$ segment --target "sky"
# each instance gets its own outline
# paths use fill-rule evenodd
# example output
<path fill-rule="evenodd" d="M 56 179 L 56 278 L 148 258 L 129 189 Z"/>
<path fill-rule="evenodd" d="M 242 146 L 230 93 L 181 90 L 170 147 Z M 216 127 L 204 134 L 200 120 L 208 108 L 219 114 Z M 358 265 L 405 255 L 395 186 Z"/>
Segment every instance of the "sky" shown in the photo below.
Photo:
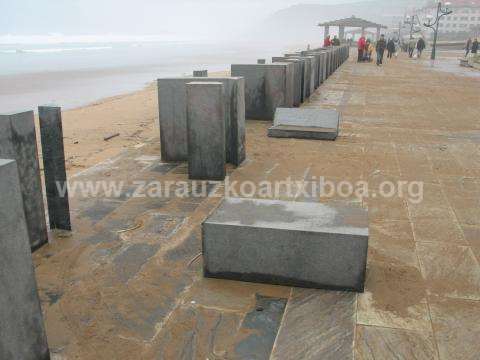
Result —
<path fill-rule="evenodd" d="M 107 35 L 119 36 L 162 35 L 167 34 L 185 39 L 216 36 L 220 38 L 238 34 L 253 24 L 260 22 L 276 11 L 298 3 L 298 0 L 187 0 L 33 0 L 0 0 L 0 36 L 4 39 L 7 34 L 15 36 L 60 34 L 69 36 L 74 35 Z M 326 4 L 357 2 L 362 0 L 319 0 L 309 3 Z M 300 1 L 305 4 L 310 1 Z"/>

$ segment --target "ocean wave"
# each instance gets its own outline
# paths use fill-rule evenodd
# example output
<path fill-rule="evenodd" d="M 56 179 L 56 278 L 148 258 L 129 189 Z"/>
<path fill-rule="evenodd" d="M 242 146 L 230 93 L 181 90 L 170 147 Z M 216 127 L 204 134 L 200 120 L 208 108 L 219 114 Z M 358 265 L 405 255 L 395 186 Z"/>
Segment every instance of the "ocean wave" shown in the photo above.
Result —
<path fill-rule="evenodd" d="M 34 45 L 75 44 L 103 44 L 110 43 L 133 42 L 137 42 L 141 43 L 146 42 L 165 42 L 190 41 L 188 39 L 171 34 L 149 35 L 115 35 L 111 34 L 107 35 L 66 35 L 60 34 L 38 35 L 19 35 L 8 34 L 4 35 L 0 35 L 0 45 L 17 45 L 21 44 L 28 45 Z"/>
<path fill-rule="evenodd" d="M 8 54 L 21 53 L 58 53 L 63 52 L 84 51 L 88 51 L 105 50 L 112 49 L 112 46 L 96 46 L 94 47 L 79 47 L 57 48 L 48 48 L 26 49 L 12 49 L 0 50 L 0 53 Z"/>

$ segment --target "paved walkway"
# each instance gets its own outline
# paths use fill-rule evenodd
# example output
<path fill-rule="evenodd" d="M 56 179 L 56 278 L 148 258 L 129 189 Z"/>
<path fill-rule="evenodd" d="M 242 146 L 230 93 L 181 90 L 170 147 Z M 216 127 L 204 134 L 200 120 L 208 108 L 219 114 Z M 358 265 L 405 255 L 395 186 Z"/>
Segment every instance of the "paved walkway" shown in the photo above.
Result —
<path fill-rule="evenodd" d="M 221 199 L 211 198 L 129 198 L 127 188 L 117 200 L 106 197 L 73 200 L 75 233 L 70 237 L 56 237 L 54 243 L 41 249 L 34 256 L 51 351 L 60 359 L 363 359 L 477 359 L 480 352 L 480 205 L 480 127 L 478 101 L 480 79 L 432 69 L 425 64 L 399 57 L 379 69 L 372 64 L 346 63 L 319 89 L 306 106 L 340 109 L 344 118 L 340 138 L 334 143 L 266 138 L 267 122 L 249 122 L 247 128 L 248 160 L 240 169 L 230 171 L 231 179 L 252 181 L 313 180 L 322 176 L 333 183 L 367 181 L 373 194 L 383 181 L 420 181 L 424 183 L 424 201 L 419 203 L 400 197 L 343 198 L 338 194 L 331 198 L 315 199 L 279 194 L 280 198 L 301 201 L 341 201 L 369 209 L 371 235 L 366 290 L 364 294 L 321 291 L 206 279 L 202 278 L 200 224 Z M 168 181 L 186 180 L 186 165 L 161 164 L 158 144 L 148 144 L 79 175 L 76 180 Z M 220 185 L 208 190 L 221 194 L 224 188 Z"/>

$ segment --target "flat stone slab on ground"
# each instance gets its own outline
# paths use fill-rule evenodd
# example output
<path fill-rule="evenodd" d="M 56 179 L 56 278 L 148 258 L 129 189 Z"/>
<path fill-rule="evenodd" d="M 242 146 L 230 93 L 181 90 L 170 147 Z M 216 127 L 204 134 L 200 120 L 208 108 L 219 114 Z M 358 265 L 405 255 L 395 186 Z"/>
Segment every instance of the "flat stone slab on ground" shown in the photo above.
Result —
<path fill-rule="evenodd" d="M 202 225 L 204 265 L 204 275 L 207 277 L 302 287 L 346 290 L 363 292 L 364 287 L 369 234 L 368 225 L 368 215 L 365 210 L 346 206 L 329 206 L 318 203 L 288 202 L 273 200 L 226 198 L 223 202 Z"/>
<path fill-rule="evenodd" d="M 274 120 L 274 125 L 268 131 L 268 136 L 280 138 L 292 138 L 322 140 L 335 140 L 338 136 L 340 120 L 340 115 L 336 110 L 328 109 L 299 109 L 277 108 Z"/>

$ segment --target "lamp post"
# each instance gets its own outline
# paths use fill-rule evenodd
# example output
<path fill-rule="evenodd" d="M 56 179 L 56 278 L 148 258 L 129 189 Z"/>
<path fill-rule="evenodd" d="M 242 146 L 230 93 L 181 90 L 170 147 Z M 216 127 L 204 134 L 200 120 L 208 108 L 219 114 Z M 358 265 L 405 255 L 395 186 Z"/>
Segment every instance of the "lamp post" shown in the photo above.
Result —
<path fill-rule="evenodd" d="M 453 13 L 453 11 L 449 9 L 450 4 L 449 2 L 445 3 L 445 8 L 442 7 L 442 3 L 439 1 L 437 8 L 437 12 L 435 20 L 431 15 L 427 17 L 427 22 L 423 25 L 430 28 L 434 31 L 434 38 L 432 47 L 431 60 L 435 60 L 436 56 L 436 47 L 437 43 L 438 35 L 439 24 L 442 17 L 449 15 Z"/>
<path fill-rule="evenodd" d="M 421 30 L 417 28 L 415 28 L 416 23 L 418 23 L 419 26 L 420 24 L 420 22 L 417 15 L 411 15 L 408 19 L 404 21 L 405 24 L 410 25 L 410 31 L 409 36 L 410 34 L 410 40 L 413 39 L 413 34 L 416 33 L 420 32 Z M 416 20 L 418 21 L 415 21 Z"/>

